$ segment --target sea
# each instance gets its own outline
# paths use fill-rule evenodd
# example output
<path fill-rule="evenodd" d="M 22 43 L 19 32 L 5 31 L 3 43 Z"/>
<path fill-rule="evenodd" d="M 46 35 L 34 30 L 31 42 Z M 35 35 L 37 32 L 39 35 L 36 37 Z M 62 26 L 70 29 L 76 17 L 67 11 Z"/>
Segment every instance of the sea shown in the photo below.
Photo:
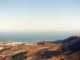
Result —
<path fill-rule="evenodd" d="M 74 35 L 80 35 L 80 34 L 79 30 L 78 32 L 74 31 L 66 31 L 68 32 L 64 31 L 58 31 L 56 32 L 0 32 L 0 42 L 4 42 L 13 41 L 19 42 L 32 43 L 40 42 L 46 40 L 44 41 L 49 41 L 62 40 Z"/>

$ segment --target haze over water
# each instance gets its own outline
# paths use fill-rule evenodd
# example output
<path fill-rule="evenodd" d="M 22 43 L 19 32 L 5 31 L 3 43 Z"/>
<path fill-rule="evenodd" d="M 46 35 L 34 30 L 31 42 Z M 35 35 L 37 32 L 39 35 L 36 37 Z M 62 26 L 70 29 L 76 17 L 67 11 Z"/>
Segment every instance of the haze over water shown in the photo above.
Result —
<path fill-rule="evenodd" d="M 79 35 L 80 33 L 80 32 L 20 32 L 16 33 L 15 31 L 14 33 L 10 32 L 12 33 L 9 32 L 5 33 L 0 33 L 0 41 L 4 42 L 11 41 L 25 42 L 28 43 L 26 42 L 30 43 L 34 43 L 42 41 L 46 40 L 44 41 L 51 41 L 58 40 L 61 39 L 59 40 L 63 39 L 62 40 L 67 38 L 73 35 Z"/>
<path fill-rule="evenodd" d="M 8 40 L 19 41 L 29 42 L 31 43 L 44 40 L 52 40 L 63 39 L 68 37 L 72 35 L 79 35 L 80 29 L 80 4 L 80 0 L 0 0 L 0 41 L 10 41 Z"/>

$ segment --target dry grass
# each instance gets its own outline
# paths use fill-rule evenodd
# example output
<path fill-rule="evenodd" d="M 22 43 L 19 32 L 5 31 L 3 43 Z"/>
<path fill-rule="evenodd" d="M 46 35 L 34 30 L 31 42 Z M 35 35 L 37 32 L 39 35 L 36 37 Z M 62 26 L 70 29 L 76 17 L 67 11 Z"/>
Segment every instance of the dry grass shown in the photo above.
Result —
<path fill-rule="evenodd" d="M 57 44 L 46 44 L 44 45 L 22 45 L 14 47 L 10 49 L 7 49 L 1 52 L 0 51 L 0 55 L 3 54 L 1 55 L 6 54 L 14 54 L 15 52 L 24 51 L 28 51 L 29 55 L 31 53 L 32 54 L 37 51 L 41 49 L 45 49 L 56 50 L 61 46 Z M 34 51 L 34 52 L 33 53 L 33 51 Z"/>
<path fill-rule="evenodd" d="M 27 55 L 28 57 L 29 58 L 25 60 L 30 60 L 32 58 L 32 54 L 33 55 L 39 51 L 45 49 L 52 51 L 54 51 L 58 49 L 61 45 L 59 44 L 46 44 L 44 45 L 22 45 L 14 47 L 10 48 L 12 49 L 7 49 L 1 52 L 0 51 L 0 55 L 12 54 L 13 55 L 19 52 L 26 51 L 27 51 L 26 57 Z"/>

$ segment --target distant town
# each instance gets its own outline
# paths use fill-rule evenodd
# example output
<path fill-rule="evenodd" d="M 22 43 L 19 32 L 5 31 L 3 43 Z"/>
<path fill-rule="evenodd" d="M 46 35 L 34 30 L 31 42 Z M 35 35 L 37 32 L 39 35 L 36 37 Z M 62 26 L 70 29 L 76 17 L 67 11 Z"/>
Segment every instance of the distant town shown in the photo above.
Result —
<path fill-rule="evenodd" d="M 10 48 L 15 46 L 24 45 L 34 45 L 32 44 L 25 43 L 23 42 L 19 42 L 9 41 L 7 42 L 0 42 L 0 50 L 7 49 L 5 48 Z"/>

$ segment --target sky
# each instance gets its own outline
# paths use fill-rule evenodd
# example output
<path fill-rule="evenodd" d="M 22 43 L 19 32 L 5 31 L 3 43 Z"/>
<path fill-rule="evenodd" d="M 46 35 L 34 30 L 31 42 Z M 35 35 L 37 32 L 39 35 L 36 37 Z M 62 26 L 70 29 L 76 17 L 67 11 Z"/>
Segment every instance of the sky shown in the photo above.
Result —
<path fill-rule="evenodd" d="M 44 31 L 42 32 L 47 31 L 55 31 L 53 32 L 58 31 L 80 31 L 80 22 L 79 24 L 80 20 L 80 0 L 0 0 L 0 32 L 34 32 L 39 31 L 37 32 Z"/>

